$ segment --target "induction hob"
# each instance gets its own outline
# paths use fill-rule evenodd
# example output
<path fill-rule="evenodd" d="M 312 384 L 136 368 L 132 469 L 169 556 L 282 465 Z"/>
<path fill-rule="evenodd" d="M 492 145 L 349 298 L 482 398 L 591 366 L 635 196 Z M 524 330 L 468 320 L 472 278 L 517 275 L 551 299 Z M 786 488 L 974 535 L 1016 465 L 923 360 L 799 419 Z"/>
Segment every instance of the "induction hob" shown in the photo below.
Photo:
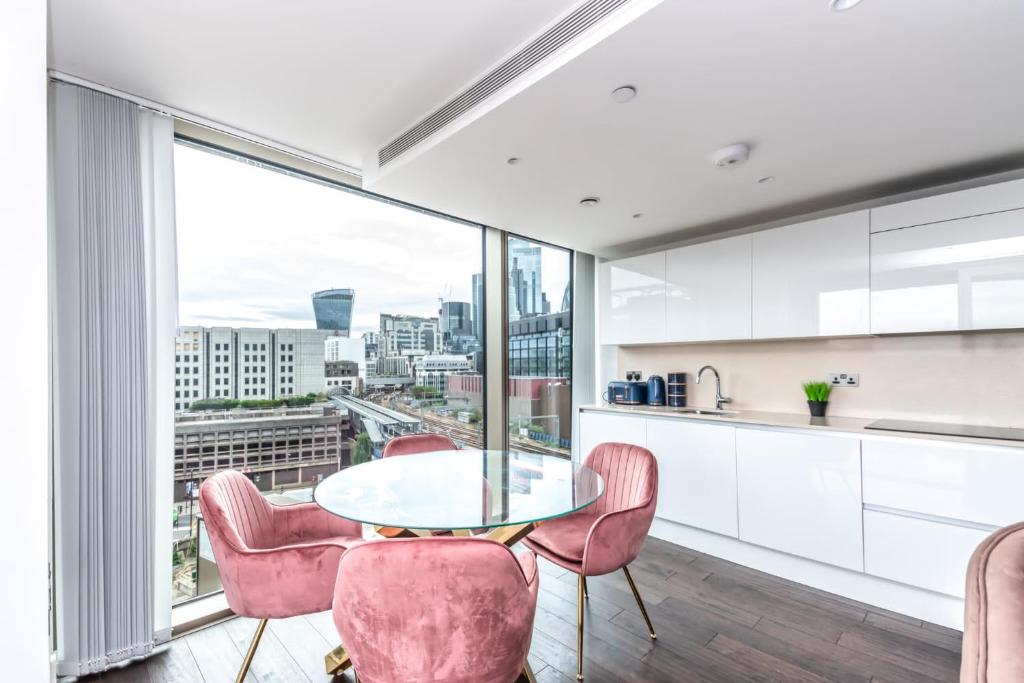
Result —
<path fill-rule="evenodd" d="M 869 429 L 908 432 L 963 437 L 1020 441 L 1024 441 L 1024 429 L 969 425 L 886 419 L 882 419 L 869 424 L 864 428 Z"/>

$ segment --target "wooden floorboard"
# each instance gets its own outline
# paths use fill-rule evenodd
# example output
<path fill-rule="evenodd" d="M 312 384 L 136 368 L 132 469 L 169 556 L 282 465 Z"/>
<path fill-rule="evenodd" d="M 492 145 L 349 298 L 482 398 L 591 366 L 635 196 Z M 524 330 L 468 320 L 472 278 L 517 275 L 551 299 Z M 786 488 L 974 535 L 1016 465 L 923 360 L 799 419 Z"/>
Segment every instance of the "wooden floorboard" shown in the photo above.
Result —
<path fill-rule="evenodd" d="M 585 603 L 584 678 L 590 683 L 931 683 L 958 680 L 962 635 L 957 631 L 813 589 L 742 566 L 651 538 L 631 570 L 659 636 L 652 641 L 622 572 L 588 579 L 589 599 Z M 173 640 L 167 651 L 143 661 L 93 678 L 111 682 L 206 683 L 232 681 L 257 624 L 253 619 L 232 619 Z M 329 612 L 270 622 L 247 679 L 251 683 L 346 683 L 351 675 L 332 678 L 323 673 L 323 655 L 339 641 Z M 573 683 L 576 679 L 576 576 L 541 559 L 541 588 L 529 660 L 539 683 Z"/>

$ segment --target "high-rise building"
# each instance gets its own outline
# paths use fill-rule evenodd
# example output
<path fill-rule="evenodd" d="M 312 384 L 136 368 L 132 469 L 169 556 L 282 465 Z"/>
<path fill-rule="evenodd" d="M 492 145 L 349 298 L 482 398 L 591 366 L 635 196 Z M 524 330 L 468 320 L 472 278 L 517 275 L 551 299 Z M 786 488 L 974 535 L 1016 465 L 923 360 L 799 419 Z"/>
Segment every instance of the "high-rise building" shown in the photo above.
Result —
<path fill-rule="evenodd" d="M 472 307 L 468 302 L 443 301 L 441 312 L 441 330 L 446 340 L 474 336 L 472 321 Z"/>
<path fill-rule="evenodd" d="M 380 327 L 378 345 L 378 353 L 380 357 L 406 355 L 410 352 L 417 352 L 429 354 L 441 352 L 441 335 L 438 317 L 428 318 L 402 314 L 382 314 L 380 316 Z"/>
<path fill-rule="evenodd" d="M 534 316 L 550 312 L 550 305 L 542 289 L 542 269 L 541 246 L 514 238 L 509 240 L 509 300 L 510 316 L 514 319 Z"/>
<path fill-rule="evenodd" d="M 482 343 L 483 337 L 483 320 L 484 302 L 483 298 L 484 294 L 483 276 L 482 272 L 472 275 L 472 323 L 474 336 Z"/>
<path fill-rule="evenodd" d="M 354 297 L 354 289 L 330 289 L 317 292 L 312 295 L 312 301 L 317 329 L 339 331 L 341 335 L 346 337 L 350 335 Z"/>
<path fill-rule="evenodd" d="M 330 333 L 323 330 L 209 327 L 192 326 L 180 328 L 175 350 L 175 410 L 187 410 L 194 401 L 208 398 L 253 399 L 275 399 L 321 392 L 324 388 L 324 339 Z"/>

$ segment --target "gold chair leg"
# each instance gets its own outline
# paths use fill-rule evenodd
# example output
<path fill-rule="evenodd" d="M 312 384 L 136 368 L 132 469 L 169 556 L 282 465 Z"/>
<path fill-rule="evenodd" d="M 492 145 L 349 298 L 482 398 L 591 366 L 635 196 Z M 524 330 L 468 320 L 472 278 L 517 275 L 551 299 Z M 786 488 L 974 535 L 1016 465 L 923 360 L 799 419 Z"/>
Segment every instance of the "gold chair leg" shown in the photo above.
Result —
<path fill-rule="evenodd" d="M 585 599 L 589 600 L 589 594 L 587 585 L 586 578 L 585 576 L 581 576 L 583 584 L 583 595 Z"/>
<path fill-rule="evenodd" d="M 585 579 L 581 574 L 578 578 L 578 586 L 577 615 L 578 619 L 577 642 L 578 669 L 577 674 L 577 680 L 582 681 L 584 677 L 583 674 L 583 650 L 584 628 L 584 609 Z"/>
<path fill-rule="evenodd" d="M 240 670 L 236 678 L 236 683 L 242 683 L 246 676 L 261 638 L 267 625 L 268 619 L 265 618 L 260 620 L 249 648 L 245 656 Z"/>
<path fill-rule="evenodd" d="M 522 675 L 528 683 L 537 683 L 536 679 L 528 660 L 524 660 L 523 669 Z"/>
<path fill-rule="evenodd" d="M 638 590 L 628 568 L 624 566 L 623 569 L 624 572 L 630 587 L 649 630 L 649 634 L 652 640 L 656 640 L 657 636 Z"/>

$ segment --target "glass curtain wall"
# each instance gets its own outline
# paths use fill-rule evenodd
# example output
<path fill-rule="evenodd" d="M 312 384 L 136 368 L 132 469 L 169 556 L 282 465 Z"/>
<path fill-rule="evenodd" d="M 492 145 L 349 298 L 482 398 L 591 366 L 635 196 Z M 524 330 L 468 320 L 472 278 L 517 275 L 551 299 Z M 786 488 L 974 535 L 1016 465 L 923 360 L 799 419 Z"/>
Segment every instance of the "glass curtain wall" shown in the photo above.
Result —
<path fill-rule="evenodd" d="M 572 331 L 572 251 L 511 235 L 507 237 L 508 387 L 507 392 L 509 448 L 518 451 L 555 454 L 570 457 L 572 425 L 571 407 Z"/>
<path fill-rule="evenodd" d="M 199 512 L 197 490 L 204 479 L 225 468 L 241 470 L 274 503 L 309 499 L 313 485 L 337 470 L 380 456 L 386 441 L 400 434 L 428 432 L 448 434 L 460 447 L 483 447 L 483 230 L 479 227 L 180 139 L 175 150 L 176 215 L 178 248 L 179 324 L 175 350 L 175 420 L 173 594 L 176 603 L 219 590 L 220 581 Z"/>

